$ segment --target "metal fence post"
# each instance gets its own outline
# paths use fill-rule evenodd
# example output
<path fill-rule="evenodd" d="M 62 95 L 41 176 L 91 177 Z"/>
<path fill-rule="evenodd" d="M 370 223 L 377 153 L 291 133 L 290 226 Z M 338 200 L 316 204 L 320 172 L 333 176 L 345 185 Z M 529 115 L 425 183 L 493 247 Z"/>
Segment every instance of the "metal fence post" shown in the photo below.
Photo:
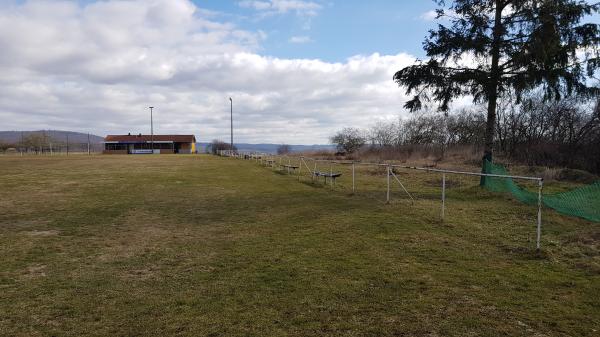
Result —
<path fill-rule="evenodd" d="M 353 160 L 352 165 L 352 191 L 354 194 L 355 190 L 355 164 Z"/>
<path fill-rule="evenodd" d="M 542 213 L 541 215 L 543 205 L 542 200 L 543 180 L 539 180 L 538 197 L 538 206 L 537 227 L 537 234 L 536 249 L 540 251 L 541 230 L 541 225 L 542 217 L 541 219 Z"/>
<path fill-rule="evenodd" d="M 387 192 L 386 203 L 389 203 L 390 201 L 390 173 L 391 167 L 388 163 L 387 170 Z"/>
<path fill-rule="evenodd" d="M 332 182 L 334 181 L 333 174 L 333 162 L 330 162 L 330 184 L 333 188 L 334 183 Z"/>
<path fill-rule="evenodd" d="M 442 175 L 442 201 L 441 216 L 441 220 L 444 221 L 445 213 L 445 198 L 446 180 L 446 176 L 444 172 Z"/>

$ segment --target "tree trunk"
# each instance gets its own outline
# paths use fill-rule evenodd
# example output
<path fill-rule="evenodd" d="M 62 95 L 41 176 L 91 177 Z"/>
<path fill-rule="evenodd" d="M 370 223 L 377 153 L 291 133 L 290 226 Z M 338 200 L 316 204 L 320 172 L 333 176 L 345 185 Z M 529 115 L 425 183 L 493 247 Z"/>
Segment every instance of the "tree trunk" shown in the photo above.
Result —
<path fill-rule="evenodd" d="M 500 46 L 502 35 L 502 13 L 503 7 L 500 0 L 496 0 L 495 17 L 493 32 L 493 38 L 491 52 L 491 66 L 488 87 L 488 102 L 484 149 L 484 154 L 482 160 L 482 173 L 488 173 L 486 167 L 486 161 L 492 162 L 496 119 L 496 113 L 498 93 L 498 85 L 500 78 L 499 60 L 500 58 Z M 482 176 L 480 180 L 480 184 L 481 186 L 485 185 L 486 177 Z"/>

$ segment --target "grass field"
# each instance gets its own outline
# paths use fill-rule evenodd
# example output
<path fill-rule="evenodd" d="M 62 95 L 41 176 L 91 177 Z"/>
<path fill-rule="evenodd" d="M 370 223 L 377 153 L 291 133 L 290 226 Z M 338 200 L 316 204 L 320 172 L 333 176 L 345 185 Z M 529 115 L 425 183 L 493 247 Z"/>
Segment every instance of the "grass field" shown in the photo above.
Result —
<path fill-rule="evenodd" d="M 535 253 L 535 208 L 478 189 L 476 180 L 449 181 L 446 222 L 439 222 L 439 176 L 411 172 L 400 175 L 417 198 L 413 204 L 396 188 L 391 205 L 385 205 L 385 183 L 373 172 L 362 171 L 358 194 L 351 196 L 344 180 L 336 190 L 273 172 L 252 162 L 208 156 L 138 156 L 0 157 L 0 336 L 85 335 L 322 336 L 600 336 L 600 225 L 544 210 L 542 253 Z"/>

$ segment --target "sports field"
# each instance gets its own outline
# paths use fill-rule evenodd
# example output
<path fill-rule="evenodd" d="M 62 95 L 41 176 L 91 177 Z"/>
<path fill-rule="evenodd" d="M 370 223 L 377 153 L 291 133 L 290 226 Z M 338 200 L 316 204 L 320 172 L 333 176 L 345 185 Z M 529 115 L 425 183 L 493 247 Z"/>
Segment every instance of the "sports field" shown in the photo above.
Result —
<path fill-rule="evenodd" d="M 542 252 L 535 252 L 535 218 L 537 210 L 505 196 L 480 190 L 476 180 L 448 182 L 446 222 L 439 222 L 438 176 L 404 171 L 401 176 L 417 199 L 412 203 L 396 188 L 391 205 L 385 204 L 384 182 L 374 173 L 361 175 L 360 190 L 353 196 L 343 182 L 335 190 L 261 167 L 256 162 L 209 156 L 76 156 L 63 157 L 0 157 L 0 336 L 132 336 L 136 335 L 255 336 L 600 336 L 600 225 L 544 209 Z"/>

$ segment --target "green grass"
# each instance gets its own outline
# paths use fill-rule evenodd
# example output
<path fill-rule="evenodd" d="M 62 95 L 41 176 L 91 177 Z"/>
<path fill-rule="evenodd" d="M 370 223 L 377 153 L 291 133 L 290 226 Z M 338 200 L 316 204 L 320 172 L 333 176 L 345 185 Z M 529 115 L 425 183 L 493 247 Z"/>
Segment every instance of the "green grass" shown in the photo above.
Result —
<path fill-rule="evenodd" d="M 416 172 L 398 172 L 398 176 L 417 199 L 413 204 L 395 184 L 391 205 L 385 204 L 385 179 L 372 169 L 359 169 L 356 194 L 351 194 L 348 167 L 334 167 L 345 174 L 335 189 L 272 171 L 253 162 L 206 156 L 139 156 L 0 157 L 0 335 L 17 336 L 68 335 L 337 336 L 597 336 L 600 332 L 600 225 L 544 210 L 542 253 L 535 253 L 535 208 L 479 189 L 475 178 L 449 177 L 446 222 L 439 222 L 439 175 Z"/>

